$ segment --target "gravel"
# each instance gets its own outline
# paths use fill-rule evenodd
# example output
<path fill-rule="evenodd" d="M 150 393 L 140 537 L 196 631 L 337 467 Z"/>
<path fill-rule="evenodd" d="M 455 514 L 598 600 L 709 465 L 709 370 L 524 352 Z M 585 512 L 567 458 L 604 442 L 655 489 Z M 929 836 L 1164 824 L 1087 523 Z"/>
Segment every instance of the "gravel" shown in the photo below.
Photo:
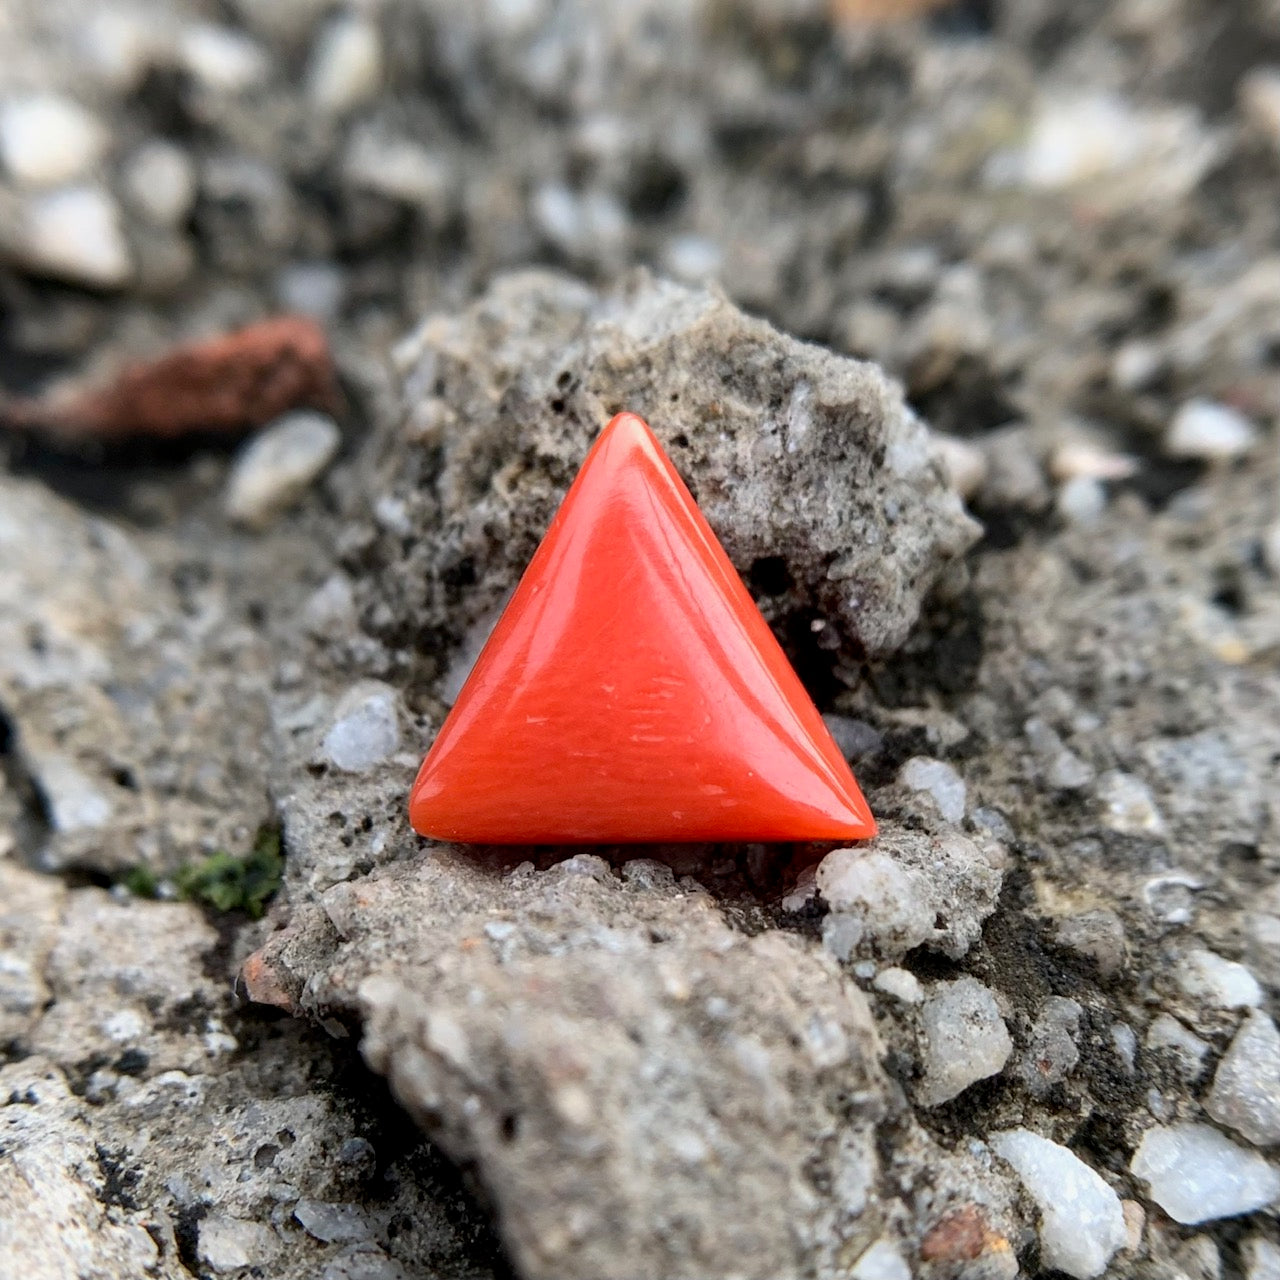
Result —
<path fill-rule="evenodd" d="M 899 774 L 899 781 L 910 790 L 930 795 L 940 815 L 948 822 L 959 823 L 964 817 L 966 806 L 966 786 L 958 772 L 946 762 L 926 757 L 913 757 L 904 764 Z"/>
<path fill-rule="evenodd" d="M 1081 1280 L 1089 1280 L 1104 1273 L 1113 1255 L 1124 1246 L 1127 1233 L 1119 1196 L 1100 1176 L 1070 1150 L 1023 1128 L 993 1134 L 988 1142 L 994 1151 L 1013 1166 L 1041 1213 L 1039 1233 L 1042 1265 Z"/>
<path fill-rule="evenodd" d="M 73 100 L 49 94 L 40 94 L 9 101 L 0 107 L 0 162 L 15 181 L 27 187 L 48 187 L 61 185 L 85 177 L 102 157 L 110 141 L 109 132 L 94 114 Z"/>
<path fill-rule="evenodd" d="M 1256 1145 L 1265 1146 L 1280 1143 L 1280 1032 L 1273 1021 L 1261 1010 L 1253 1009 L 1245 1019 L 1217 1068 L 1211 1089 L 1205 1101 L 1205 1109 L 1211 1117 Z"/>
<path fill-rule="evenodd" d="M 1244 455 L 1257 444 L 1258 431 L 1246 416 L 1229 406 L 1197 398 L 1181 406 L 1170 425 L 1166 439 L 1166 448 L 1174 456 L 1206 461 L 1227 460 Z"/>
<path fill-rule="evenodd" d="M 1131 1161 L 1131 1173 L 1148 1184 L 1150 1198 L 1177 1222 L 1192 1225 L 1249 1213 L 1269 1205 L 1280 1196 L 1280 1172 L 1257 1153 L 1234 1142 L 1210 1125 L 1186 1122 L 1151 1128 L 1144 1135 Z"/>
<path fill-rule="evenodd" d="M 1252 1008 L 1261 1004 L 1263 997 L 1261 986 L 1251 972 L 1238 962 L 1229 960 L 1205 948 L 1193 948 L 1180 957 L 1173 971 L 1174 980 L 1185 995 L 1210 1007 L 1227 1010 Z"/>
<path fill-rule="evenodd" d="M 978 1081 L 1000 1073 L 1012 1052 L 1012 1043 L 993 991 L 974 979 L 968 977 L 936 985 L 925 1000 L 921 1010 L 923 1080 L 918 1095 L 922 1105 L 932 1107 L 951 1100 Z"/>
<path fill-rule="evenodd" d="M 341 444 L 340 430 L 330 417 L 314 412 L 296 412 L 287 415 L 257 434 L 238 454 L 228 477 L 225 506 L 228 518 L 251 529 L 261 529 L 300 500 L 334 458 Z"/>
<path fill-rule="evenodd" d="M 85 185 L 61 188 L 29 198 L 23 211 L 21 232 L 12 252 L 20 266 L 35 273 L 94 288 L 119 289 L 132 279 L 134 268 L 131 252 L 123 234 L 119 207 L 108 191 L 96 186 Z"/>

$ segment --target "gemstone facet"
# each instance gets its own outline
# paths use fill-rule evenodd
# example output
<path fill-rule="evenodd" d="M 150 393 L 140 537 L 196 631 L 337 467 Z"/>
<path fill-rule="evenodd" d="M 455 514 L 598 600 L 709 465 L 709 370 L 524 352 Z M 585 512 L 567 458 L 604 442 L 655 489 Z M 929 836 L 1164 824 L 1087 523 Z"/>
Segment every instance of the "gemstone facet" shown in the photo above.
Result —
<path fill-rule="evenodd" d="M 468 843 L 518 844 L 849 840 L 874 836 L 875 822 L 839 749 L 691 495 L 647 425 L 635 414 L 621 413 L 608 424 L 594 445 L 421 766 L 410 796 L 410 823 L 422 835 Z"/>

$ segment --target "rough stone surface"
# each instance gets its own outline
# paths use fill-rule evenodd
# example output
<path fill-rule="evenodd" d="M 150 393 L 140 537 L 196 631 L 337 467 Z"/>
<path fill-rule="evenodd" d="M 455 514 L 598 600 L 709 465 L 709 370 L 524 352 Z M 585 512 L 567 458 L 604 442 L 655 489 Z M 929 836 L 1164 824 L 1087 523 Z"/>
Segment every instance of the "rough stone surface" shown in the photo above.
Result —
<path fill-rule="evenodd" d="M 377 464 L 378 485 L 403 501 L 411 528 L 439 527 L 439 534 L 404 557 L 401 537 L 383 534 L 367 552 L 366 607 L 422 632 L 460 639 L 459 618 L 472 623 L 512 589 L 596 431 L 624 406 L 649 419 L 741 573 L 782 572 L 790 583 L 770 601 L 773 614 L 805 604 L 870 652 L 885 652 L 902 644 L 932 583 L 977 535 L 931 451 L 927 432 L 875 369 L 793 341 L 735 309 L 724 297 L 639 276 L 618 292 L 600 296 L 565 278 L 527 273 L 500 282 L 466 314 L 432 316 L 396 352 L 406 392 L 407 433 L 427 436 L 416 449 L 391 440 Z M 467 421 L 466 433 L 435 423 Z"/>
<path fill-rule="evenodd" d="M 1218 1066 L 1205 1106 L 1210 1116 L 1256 1145 L 1265 1146 L 1280 1143 L 1280 1033 L 1271 1019 L 1259 1010 L 1253 1010 L 1245 1020 Z"/>
<path fill-rule="evenodd" d="M 1022 1128 L 992 1135 L 991 1148 L 1012 1165 L 1041 1211 L 1040 1235 L 1042 1264 L 1082 1280 L 1102 1275 L 1114 1254 L 1124 1245 L 1127 1234 L 1119 1197 L 1100 1176 L 1068 1149 Z"/>
<path fill-rule="evenodd" d="M 12 0 L 0 7 L 0 106 L 47 97 L 81 104 L 97 127 L 92 159 L 65 128 L 34 157 L 71 175 L 41 188 L 0 163 L 0 1107 L 38 1166 L 0 1214 L 28 1274 L 184 1280 L 253 1255 L 264 1280 L 572 1280 L 578 1230 L 584 1266 L 679 1262 L 704 1277 L 778 1260 L 778 1274 L 996 1280 L 1045 1275 L 1040 1208 L 985 1138 L 1021 1128 L 1079 1154 L 1123 1199 L 1127 1244 L 1109 1263 L 1113 1280 L 1264 1275 L 1275 1210 L 1235 1193 L 1277 1158 L 1233 1129 L 1207 1128 L 1204 1186 L 1250 1217 L 1179 1226 L 1130 1167 L 1150 1136 L 1201 1122 L 1234 1039 L 1275 1009 L 1280 985 L 1280 848 L 1274 756 L 1280 714 L 1279 277 L 1273 2 L 950 3 L 899 22 L 871 0 L 494 4 Z M 538 849 L 519 878 L 412 837 L 403 808 L 414 771 L 589 439 L 614 406 L 645 411 L 708 509 L 867 791 L 883 835 L 860 852 L 907 896 L 854 892 L 837 908 L 817 888 L 825 848 L 601 850 L 614 871 Z M 75 447 L 14 428 L 11 399 L 106 385 L 120 364 L 287 309 L 322 322 L 341 372 L 343 449 L 303 500 L 248 539 L 225 518 L 232 440 Z M 1013 1047 L 1002 1070 L 927 1108 L 922 1002 L 956 980 L 993 992 Z M 286 877 L 264 920 L 172 899 L 207 877 L 228 902 L 264 827 L 281 835 Z M 959 817 L 899 775 L 921 757 L 964 780 Z M 399 1084 L 421 1125 L 462 1155 L 475 1198 L 361 1058 L 362 1045 Z M 375 688 L 379 715 L 349 723 L 361 768 L 341 769 L 325 738 Z M 460 1028 L 506 1069 L 450 1066 Z M 857 1011 L 848 1059 L 821 1018 L 842 1002 Z M 666 962 L 711 988 L 683 1003 L 657 980 Z M 1210 406 L 1186 451 L 1169 433 L 1188 405 Z M 940 465 L 986 530 L 976 544 Z M 887 925 L 906 903 L 918 944 Z M 67 1226 L 50 1233 L 37 1192 Z"/>
<path fill-rule="evenodd" d="M 994 994 L 974 978 L 963 978 L 938 985 L 924 1002 L 921 1013 L 924 1078 L 919 1097 L 923 1106 L 935 1106 L 953 1099 L 974 1083 L 1000 1072 L 1011 1054 L 1013 1046 Z"/>

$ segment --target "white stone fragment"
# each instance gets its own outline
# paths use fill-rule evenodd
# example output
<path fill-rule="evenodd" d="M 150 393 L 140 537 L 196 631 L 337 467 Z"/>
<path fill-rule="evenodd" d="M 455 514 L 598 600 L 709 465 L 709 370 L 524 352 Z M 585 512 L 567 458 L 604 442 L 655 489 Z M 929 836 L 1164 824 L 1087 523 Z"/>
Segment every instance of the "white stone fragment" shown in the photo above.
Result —
<path fill-rule="evenodd" d="M 1126 1226 L 1119 1196 L 1095 1171 L 1068 1149 L 1027 1130 L 1017 1129 L 994 1134 L 989 1142 L 994 1151 L 1012 1165 L 1041 1212 L 1039 1231 L 1043 1267 L 1060 1270 L 1079 1280 L 1090 1280 L 1104 1272 L 1111 1258 L 1126 1242 Z"/>
<path fill-rule="evenodd" d="M 1170 1126 L 1157 1126 L 1146 1132 L 1131 1161 L 1131 1172 L 1149 1185 L 1151 1199 L 1176 1221 L 1188 1226 L 1247 1213 L 1271 1204 L 1280 1194 L 1280 1172 L 1259 1154 L 1232 1141 L 1211 1125 L 1196 1123 L 1181 1123 Z"/>
<path fill-rule="evenodd" d="M 898 1248 L 887 1240 L 879 1240 L 863 1253 L 850 1272 L 850 1280 L 912 1280 L 911 1270 Z"/>
<path fill-rule="evenodd" d="M 109 132 L 94 114 L 71 99 L 51 94 L 36 94 L 13 100 L 0 107 L 0 160 L 14 180 L 29 187 L 57 186 L 81 178 L 102 158 L 109 142 Z"/>
<path fill-rule="evenodd" d="M 339 702 L 335 710 L 334 720 L 323 741 L 322 754 L 339 769 L 348 772 L 363 772 L 381 763 L 398 750 L 400 734 L 395 691 L 388 686 L 375 681 L 362 681 L 348 691 Z"/>
<path fill-rule="evenodd" d="M 122 177 L 129 204 L 154 226 L 168 228 L 179 227 L 190 213 L 196 198 L 197 181 L 194 166 L 189 156 L 182 148 L 161 139 L 151 139 L 133 153 L 125 164 Z"/>
<path fill-rule="evenodd" d="M 1173 456 L 1206 461 L 1229 460 L 1249 452 L 1258 441 L 1258 431 L 1251 421 L 1238 411 L 1224 404 L 1204 399 L 1194 399 L 1184 404 L 1176 413 L 1165 437 L 1166 451 Z"/>
<path fill-rule="evenodd" d="M 1103 774 L 1098 781 L 1098 797 L 1103 807 L 1102 823 L 1117 834 L 1135 836 L 1161 836 L 1165 830 L 1164 821 L 1146 784 L 1134 775 L 1117 770 L 1112 770 Z"/>
<path fill-rule="evenodd" d="M 1104 481 L 1116 481 L 1132 477 L 1138 471 L 1138 461 L 1132 456 L 1114 453 L 1097 445 L 1077 440 L 1063 443 L 1054 450 L 1050 460 L 1050 473 L 1057 479 L 1064 481 L 1082 478 Z"/>
<path fill-rule="evenodd" d="M 199 1221 L 197 1255 L 206 1266 L 218 1273 L 233 1272 L 246 1267 L 261 1265 L 275 1256 L 281 1249 L 283 1243 L 269 1225 L 222 1214 L 212 1214 Z"/>
<path fill-rule="evenodd" d="M 976 979 L 965 977 L 951 982 L 937 984 L 922 1007 L 924 1079 L 918 1097 L 923 1106 L 935 1106 L 952 1099 L 976 1081 L 995 1075 L 1003 1068 L 1012 1051 L 1012 1043 L 994 994 Z"/>
<path fill-rule="evenodd" d="M 376 96 L 383 78 L 383 48 L 378 28 L 371 22 L 356 14 L 342 14 L 331 21 L 321 34 L 313 52 L 308 72 L 308 90 L 312 103 L 322 111 L 335 115 L 344 113 Z"/>
<path fill-rule="evenodd" d="M 206 23 L 198 23 L 186 28 L 179 38 L 178 53 L 185 70 L 208 92 L 232 95 L 239 94 L 265 82 L 270 70 L 270 62 L 263 48 L 249 36 L 232 28 Z"/>
<path fill-rule="evenodd" d="M 1196 948 L 1186 952 L 1173 971 L 1175 980 L 1184 993 L 1193 999 L 1220 1009 L 1237 1009 L 1258 1007 L 1262 1002 L 1263 992 L 1256 978 L 1244 965 L 1226 959 L 1204 948 Z"/>
<path fill-rule="evenodd" d="M 890 966 L 879 971 L 872 985 L 879 991 L 904 1004 L 916 1005 L 922 1002 L 923 994 L 920 982 L 910 971 L 898 967 Z"/>
<path fill-rule="evenodd" d="M 840 913 L 830 913 L 822 921 L 822 937 L 824 948 L 836 959 L 842 962 L 848 961 L 863 936 L 864 928 L 862 920 L 857 917 Z"/>
<path fill-rule="evenodd" d="M 1280 1033 L 1271 1019 L 1259 1009 L 1253 1009 L 1246 1018 L 1218 1066 L 1205 1107 L 1211 1117 L 1234 1130 L 1254 1145 L 1263 1146 L 1280 1143 Z"/>
<path fill-rule="evenodd" d="M 95 186 L 61 188 L 31 199 L 24 215 L 24 234 L 18 249 L 22 264 L 37 273 L 96 288 L 117 288 L 129 282 L 133 272 L 133 262 L 121 228 L 118 205 L 107 192 Z"/>
<path fill-rule="evenodd" d="M 224 505 L 229 519 L 249 528 L 261 529 L 298 500 L 330 463 L 340 446 L 341 436 L 335 422 L 323 414 L 307 411 L 287 414 L 252 439 L 239 452 L 229 474 Z"/>
<path fill-rule="evenodd" d="M 956 770 L 944 761 L 919 756 L 910 758 L 902 767 L 897 780 L 911 790 L 930 794 L 941 816 L 948 822 L 957 823 L 963 819 L 966 806 L 966 785 Z"/>
<path fill-rule="evenodd" d="M 931 935 L 934 915 L 915 875 L 887 855 L 874 850 L 852 848 L 833 851 L 824 858 L 817 870 L 817 888 L 835 913 L 844 913 L 860 922 L 865 934 L 882 953 L 899 955 L 921 944 Z"/>

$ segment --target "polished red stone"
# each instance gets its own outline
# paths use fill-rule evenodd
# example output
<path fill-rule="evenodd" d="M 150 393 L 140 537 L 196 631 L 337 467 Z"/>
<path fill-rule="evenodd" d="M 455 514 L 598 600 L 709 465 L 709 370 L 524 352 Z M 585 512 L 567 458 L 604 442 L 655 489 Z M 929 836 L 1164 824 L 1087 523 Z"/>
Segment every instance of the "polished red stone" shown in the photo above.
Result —
<path fill-rule="evenodd" d="M 421 767 L 410 796 L 410 820 L 420 834 L 462 842 L 497 844 L 850 840 L 874 836 L 876 825 L 845 760 L 694 500 L 644 421 L 626 412 L 613 418 L 594 445 Z"/>

